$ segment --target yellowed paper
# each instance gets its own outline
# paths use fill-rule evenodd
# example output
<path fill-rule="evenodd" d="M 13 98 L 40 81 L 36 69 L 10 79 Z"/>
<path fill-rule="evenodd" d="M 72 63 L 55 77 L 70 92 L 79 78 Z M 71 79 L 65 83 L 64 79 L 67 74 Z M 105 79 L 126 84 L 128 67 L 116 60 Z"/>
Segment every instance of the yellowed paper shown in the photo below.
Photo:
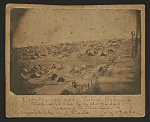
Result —
<path fill-rule="evenodd" d="M 9 117 L 141 117 L 145 116 L 145 5 L 86 5 L 76 6 L 46 5 L 11 4 L 6 5 L 6 55 L 6 116 Z"/>

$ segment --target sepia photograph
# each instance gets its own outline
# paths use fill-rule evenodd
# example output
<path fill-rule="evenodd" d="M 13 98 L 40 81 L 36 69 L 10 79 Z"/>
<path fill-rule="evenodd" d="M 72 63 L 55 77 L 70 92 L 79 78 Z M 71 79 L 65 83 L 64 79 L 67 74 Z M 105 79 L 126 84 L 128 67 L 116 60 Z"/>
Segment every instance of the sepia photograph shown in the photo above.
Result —
<path fill-rule="evenodd" d="M 110 9 L 96 10 L 98 9 L 87 10 L 79 9 L 63 10 L 55 9 L 57 10 L 42 9 L 42 10 L 31 8 L 27 9 L 23 8 L 15 8 L 10 11 L 10 54 L 10 86 L 11 90 L 14 94 L 49 95 L 81 95 L 118 94 L 140 94 L 141 81 L 140 79 L 141 72 L 140 68 L 141 46 L 141 10 L 128 10 Z"/>
<path fill-rule="evenodd" d="M 29 5 L 11 4 L 6 7 L 6 81 L 6 89 L 7 115 L 11 117 L 30 117 L 94 117 L 117 116 L 121 117 L 144 116 L 145 110 L 145 97 L 144 93 L 145 75 L 145 51 L 145 36 L 144 5 L 90 5 L 72 6 L 50 5 Z"/>

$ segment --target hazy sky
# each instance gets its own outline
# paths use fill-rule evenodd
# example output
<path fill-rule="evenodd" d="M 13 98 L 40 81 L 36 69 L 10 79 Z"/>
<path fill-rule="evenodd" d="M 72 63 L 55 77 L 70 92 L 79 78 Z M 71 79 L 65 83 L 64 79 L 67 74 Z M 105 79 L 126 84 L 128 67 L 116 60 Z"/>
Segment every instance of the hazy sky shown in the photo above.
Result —
<path fill-rule="evenodd" d="M 25 13 L 24 11 L 18 22 L 16 27 L 12 26 L 11 31 L 13 32 L 12 41 L 12 46 L 15 47 L 19 47 L 31 45 L 34 46 L 34 45 L 49 44 L 54 44 L 58 42 L 82 41 L 110 39 L 119 38 L 124 38 L 128 39 L 131 38 L 131 31 L 136 31 L 137 27 L 137 22 L 136 11 L 132 10 L 87 10 L 82 9 L 78 10 L 72 9 L 68 10 L 61 10 L 41 9 L 28 9 Z M 11 19 L 11 23 L 15 23 L 15 15 L 16 17 L 15 13 L 11 16 L 14 16 L 12 20 Z M 21 10 L 19 9 L 15 12 L 18 13 L 16 12 Z"/>

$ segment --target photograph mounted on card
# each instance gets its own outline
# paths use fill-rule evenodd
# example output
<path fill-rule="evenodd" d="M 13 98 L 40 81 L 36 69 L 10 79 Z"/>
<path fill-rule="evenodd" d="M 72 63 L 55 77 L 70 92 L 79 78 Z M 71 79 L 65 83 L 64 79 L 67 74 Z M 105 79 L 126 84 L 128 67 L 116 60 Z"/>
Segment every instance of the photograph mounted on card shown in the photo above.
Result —
<path fill-rule="evenodd" d="M 58 5 L 14 4 L 8 4 L 6 7 L 6 38 L 5 42 L 6 70 L 6 116 L 9 117 L 141 117 L 145 116 L 145 6 L 141 4 L 142 5 L 77 5 L 66 6 Z"/>

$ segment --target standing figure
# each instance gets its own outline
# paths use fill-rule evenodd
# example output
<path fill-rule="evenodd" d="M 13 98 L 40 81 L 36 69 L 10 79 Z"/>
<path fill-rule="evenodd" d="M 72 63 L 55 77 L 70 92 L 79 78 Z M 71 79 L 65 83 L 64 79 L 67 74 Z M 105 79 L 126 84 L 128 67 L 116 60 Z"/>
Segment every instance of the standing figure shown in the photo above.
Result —
<path fill-rule="evenodd" d="M 132 38 L 132 43 L 133 43 L 135 36 L 135 31 L 133 31 L 131 32 Z"/>

